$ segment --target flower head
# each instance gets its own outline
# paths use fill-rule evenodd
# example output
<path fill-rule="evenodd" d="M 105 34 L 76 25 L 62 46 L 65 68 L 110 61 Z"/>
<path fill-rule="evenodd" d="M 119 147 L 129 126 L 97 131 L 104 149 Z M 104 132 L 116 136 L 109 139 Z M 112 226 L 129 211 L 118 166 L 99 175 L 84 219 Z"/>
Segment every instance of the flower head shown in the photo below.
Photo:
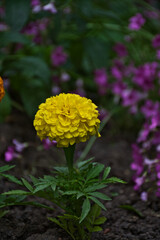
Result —
<path fill-rule="evenodd" d="M 52 141 L 54 140 L 57 141 L 57 147 L 67 147 L 76 143 L 80 142 L 84 142 L 89 139 L 90 136 L 95 135 L 100 136 L 98 129 L 100 121 L 98 118 L 99 114 L 96 105 L 89 99 L 80 96 L 76 94 L 71 94 L 69 93 L 67 94 L 62 93 L 58 95 L 48 98 L 45 103 L 41 104 L 35 116 L 34 122 L 34 126 L 37 132 L 37 134 L 41 140 L 48 138 Z"/>
<path fill-rule="evenodd" d="M 59 66 L 65 63 L 67 59 L 68 56 L 67 55 L 64 51 L 63 47 L 61 46 L 59 46 L 55 49 L 54 50 L 51 55 L 51 59 L 53 66 Z"/>
<path fill-rule="evenodd" d="M 145 21 L 146 21 L 140 13 L 137 13 L 137 14 L 129 19 L 129 23 L 130 22 L 128 27 L 130 28 L 128 29 L 135 30 L 137 31 L 138 30 L 144 25 Z"/>
<path fill-rule="evenodd" d="M 160 34 L 157 34 L 152 40 L 152 46 L 155 48 L 159 48 L 160 46 Z"/>
<path fill-rule="evenodd" d="M 124 44 L 118 42 L 117 44 L 116 42 L 116 44 L 113 49 L 114 49 L 114 50 L 119 57 L 125 57 L 128 53 L 126 48 Z"/>
<path fill-rule="evenodd" d="M 0 78 L 0 103 L 5 94 L 4 86 L 3 85 L 3 81 L 1 77 Z"/>

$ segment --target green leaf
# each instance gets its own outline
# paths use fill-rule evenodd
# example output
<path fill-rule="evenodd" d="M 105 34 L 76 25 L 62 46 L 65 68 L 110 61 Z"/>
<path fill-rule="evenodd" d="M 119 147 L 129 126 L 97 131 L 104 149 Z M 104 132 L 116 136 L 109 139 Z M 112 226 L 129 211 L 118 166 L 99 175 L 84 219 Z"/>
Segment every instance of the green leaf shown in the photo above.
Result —
<path fill-rule="evenodd" d="M 42 204 L 37 202 L 31 201 L 33 202 L 28 201 L 26 202 L 21 202 L 13 204 L 14 205 L 27 205 L 34 206 L 47 209 L 54 211 L 56 209 L 47 206 L 47 205 Z"/>
<path fill-rule="evenodd" d="M 7 165 L 0 167 L 0 173 L 7 171 L 15 167 L 15 165 L 9 166 L 10 165 Z"/>
<path fill-rule="evenodd" d="M 96 227 L 93 227 L 92 232 L 95 232 L 102 231 L 102 228 L 98 226 L 94 226 Z"/>
<path fill-rule="evenodd" d="M 107 178 L 111 170 L 111 167 L 107 167 L 104 171 L 103 178 L 102 177 L 103 180 Z"/>
<path fill-rule="evenodd" d="M 6 174 L 2 174 L 0 175 L 6 178 L 12 182 L 16 183 L 17 184 L 22 185 L 22 182 L 15 177 L 11 175 Z"/>
<path fill-rule="evenodd" d="M 96 219 L 94 222 L 95 225 L 99 225 L 103 224 L 106 220 L 108 218 L 104 217 L 99 217 L 101 218 Z"/>
<path fill-rule="evenodd" d="M 79 162 L 77 165 L 79 169 L 80 169 L 86 165 L 94 159 L 94 157 L 90 158 L 84 161 Z"/>
<path fill-rule="evenodd" d="M 54 192 L 56 189 L 56 185 L 57 187 L 56 183 L 54 184 L 52 184 L 51 187 Z"/>
<path fill-rule="evenodd" d="M 72 190 L 70 191 L 66 191 L 61 195 L 74 195 L 79 193 L 79 191 L 74 190 L 76 191 Z"/>
<path fill-rule="evenodd" d="M 126 182 L 116 177 L 113 177 L 109 178 L 102 182 L 105 182 L 106 184 L 111 183 L 126 183 Z"/>
<path fill-rule="evenodd" d="M 68 168 L 66 167 L 54 167 L 55 170 L 61 173 L 68 173 Z"/>
<path fill-rule="evenodd" d="M 101 189 L 106 187 L 106 184 L 101 184 L 97 183 L 93 185 L 92 183 L 92 186 L 89 186 L 83 190 L 87 193 L 88 193 L 92 192 L 96 190 Z"/>
<path fill-rule="evenodd" d="M 38 187 L 37 186 L 33 192 L 34 193 L 38 192 L 39 191 L 44 190 L 44 189 L 49 187 L 51 184 L 52 183 L 48 183 L 40 185 Z"/>
<path fill-rule="evenodd" d="M 26 22 L 29 16 L 30 8 L 30 0 L 9 0 L 5 1 L 5 8 L 6 22 L 13 30 L 17 31 L 21 30 L 24 25 Z"/>
<path fill-rule="evenodd" d="M 82 211 L 79 222 L 80 223 L 85 219 L 88 214 L 90 210 L 91 204 L 90 206 L 90 202 L 88 198 L 86 198 L 83 203 L 82 207 Z"/>
<path fill-rule="evenodd" d="M 29 182 L 23 178 L 21 178 L 24 185 L 29 191 L 33 192 L 33 188 Z"/>
<path fill-rule="evenodd" d="M 4 32 L 0 32 L 0 36 L 1 48 L 2 46 L 4 47 L 11 43 L 18 43 L 25 44 L 29 44 L 31 43 L 29 39 L 25 36 L 20 33 L 11 31 L 6 31 Z"/>
<path fill-rule="evenodd" d="M 96 198 L 92 196 L 89 196 L 89 200 L 90 199 L 103 209 L 106 210 L 105 206 Z"/>
<path fill-rule="evenodd" d="M 104 194 L 99 192 L 93 192 L 88 194 L 92 195 L 91 196 L 99 198 L 103 200 L 113 200 L 111 198 Z"/>
<path fill-rule="evenodd" d="M 137 209 L 130 205 L 121 205 L 120 208 L 128 210 L 134 213 L 139 216 L 139 217 L 144 218 L 144 215 L 138 210 Z"/>
<path fill-rule="evenodd" d="M 6 192 L 2 193 L 2 195 L 31 195 L 31 193 L 29 192 L 27 192 L 23 190 L 13 190 Z"/>
<path fill-rule="evenodd" d="M 7 210 L 3 211 L 0 211 L 0 218 L 1 218 L 6 215 L 9 211 Z"/>
<path fill-rule="evenodd" d="M 31 174 L 30 177 L 34 185 L 39 182 L 39 180 L 33 176 Z"/>
<path fill-rule="evenodd" d="M 102 171 L 104 169 L 104 165 L 102 164 L 98 164 L 94 166 L 93 166 L 91 170 L 89 172 L 87 176 L 86 182 L 87 181 L 98 176 Z"/>
<path fill-rule="evenodd" d="M 62 224 L 55 218 L 48 217 L 50 218 L 47 219 L 55 223 L 63 229 L 65 229 L 66 230 Z"/>
<path fill-rule="evenodd" d="M 79 192 L 77 195 L 77 199 L 78 199 L 86 194 L 83 193 L 83 192 Z"/>
<path fill-rule="evenodd" d="M 10 97 L 6 91 L 5 95 L 2 100 L 0 106 L 0 122 L 4 121 L 7 116 L 11 113 L 11 101 Z"/>

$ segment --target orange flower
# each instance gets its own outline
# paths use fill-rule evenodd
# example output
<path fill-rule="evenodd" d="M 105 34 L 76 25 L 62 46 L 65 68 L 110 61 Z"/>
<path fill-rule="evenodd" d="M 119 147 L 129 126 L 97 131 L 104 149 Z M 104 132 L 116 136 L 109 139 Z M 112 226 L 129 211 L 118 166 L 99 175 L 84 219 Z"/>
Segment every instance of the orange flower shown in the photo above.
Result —
<path fill-rule="evenodd" d="M 3 85 L 3 81 L 1 77 L 0 78 L 0 103 L 5 94 L 4 86 Z"/>

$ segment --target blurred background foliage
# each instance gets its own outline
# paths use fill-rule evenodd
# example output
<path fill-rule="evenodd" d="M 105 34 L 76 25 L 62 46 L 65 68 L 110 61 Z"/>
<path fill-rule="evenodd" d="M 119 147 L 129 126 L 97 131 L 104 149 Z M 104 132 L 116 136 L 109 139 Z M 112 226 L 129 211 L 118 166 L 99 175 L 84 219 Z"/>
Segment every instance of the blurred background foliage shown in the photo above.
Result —
<path fill-rule="evenodd" d="M 96 83 L 94 80 L 94 70 L 104 68 L 108 73 L 108 78 L 111 84 L 114 80 L 110 70 L 113 64 L 113 60 L 117 57 L 112 47 L 119 42 L 125 45 L 129 53 L 125 58 L 126 65 L 130 62 L 135 62 L 135 67 L 148 61 L 154 61 L 155 57 L 151 44 L 152 37 L 159 32 L 159 21 L 153 18 L 147 19 L 143 28 L 138 31 L 133 31 L 128 28 L 129 19 L 136 14 L 156 10 L 157 12 L 160 7 L 160 1 L 151 1 L 125 0 L 121 1 L 113 0 L 73 0 L 58 0 L 54 1 L 43 0 L 39 1 L 23 0 L 6 0 L 0 2 L 0 74 L 4 80 L 6 87 L 6 94 L 0 106 L 0 119 L 2 122 L 11 111 L 13 106 L 26 112 L 32 118 L 36 111 L 39 104 L 47 98 L 60 92 L 78 92 L 78 89 L 83 90 L 84 95 L 91 98 L 99 105 L 110 111 L 116 104 L 110 87 L 108 87 L 105 94 L 100 94 Z M 64 63 L 57 65 L 53 63 L 52 54 L 58 46 L 62 47 L 68 59 Z M 50 4 L 54 4 L 55 9 L 51 8 L 44 7 Z M 127 83 L 132 86 L 133 84 L 129 78 L 126 78 Z M 125 40 L 132 37 L 132 42 Z M 64 73 L 68 76 L 69 80 L 64 77 Z"/>

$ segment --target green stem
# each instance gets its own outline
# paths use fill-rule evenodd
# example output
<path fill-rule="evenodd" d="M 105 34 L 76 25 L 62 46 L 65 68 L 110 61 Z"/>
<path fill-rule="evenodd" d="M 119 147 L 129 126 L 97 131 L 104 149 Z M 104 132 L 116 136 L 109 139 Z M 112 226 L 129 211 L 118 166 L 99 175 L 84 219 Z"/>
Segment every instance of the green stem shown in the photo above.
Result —
<path fill-rule="evenodd" d="M 64 148 L 64 150 L 67 164 L 67 166 L 70 174 L 71 173 L 73 172 L 73 160 L 75 148 L 75 144 L 73 145 L 68 146 L 70 147 Z"/>

